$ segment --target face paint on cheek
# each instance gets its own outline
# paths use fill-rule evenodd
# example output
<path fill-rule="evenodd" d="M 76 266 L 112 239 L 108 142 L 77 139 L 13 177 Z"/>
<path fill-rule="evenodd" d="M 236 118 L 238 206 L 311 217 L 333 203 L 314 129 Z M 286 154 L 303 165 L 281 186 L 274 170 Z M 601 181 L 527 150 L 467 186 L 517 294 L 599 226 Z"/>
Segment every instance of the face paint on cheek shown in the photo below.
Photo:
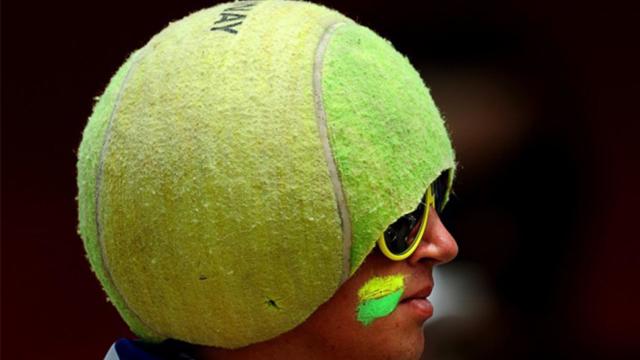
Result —
<path fill-rule="evenodd" d="M 384 277 L 375 277 L 366 282 L 358 291 L 359 303 L 357 310 L 357 320 L 366 326 L 370 325 L 374 320 L 391 314 L 397 307 L 404 289 L 404 275 L 392 275 Z"/>

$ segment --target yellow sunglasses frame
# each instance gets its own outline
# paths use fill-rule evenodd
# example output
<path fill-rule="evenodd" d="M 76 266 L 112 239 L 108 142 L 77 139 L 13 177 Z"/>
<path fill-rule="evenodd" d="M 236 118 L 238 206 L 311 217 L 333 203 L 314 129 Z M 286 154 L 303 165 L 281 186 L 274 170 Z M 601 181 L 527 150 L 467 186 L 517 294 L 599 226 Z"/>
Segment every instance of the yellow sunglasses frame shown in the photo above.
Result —
<path fill-rule="evenodd" d="M 407 258 L 413 254 L 422 240 L 425 231 L 427 227 L 429 213 L 431 208 L 435 208 L 435 198 L 433 194 L 432 185 L 427 188 L 425 209 L 419 231 L 416 235 L 416 239 L 409 249 L 400 254 L 394 254 L 387 246 L 384 236 L 384 231 L 377 241 L 377 245 L 385 256 L 394 261 L 401 261 Z"/>

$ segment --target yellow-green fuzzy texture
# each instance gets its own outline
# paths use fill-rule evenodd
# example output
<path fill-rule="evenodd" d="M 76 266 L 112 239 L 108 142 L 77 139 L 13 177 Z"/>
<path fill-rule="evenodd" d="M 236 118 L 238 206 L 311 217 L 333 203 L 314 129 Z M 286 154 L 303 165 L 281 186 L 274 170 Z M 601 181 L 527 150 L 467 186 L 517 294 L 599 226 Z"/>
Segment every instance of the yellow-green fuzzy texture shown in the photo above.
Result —
<path fill-rule="evenodd" d="M 455 166 L 454 153 L 442 118 L 420 76 L 405 57 L 398 53 L 391 44 L 366 28 L 353 23 L 336 28 L 326 51 L 323 70 L 323 94 L 331 143 L 340 175 L 353 225 L 353 243 L 351 253 L 351 271 L 355 272 L 374 245 L 381 233 L 401 215 L 409 212 L 417 206 L 427 187 L 441 172 Z"/>
<path fill-rule="evenodd" d="M 109 134 L 102 130 L 82 141 L 79 166 L 81 228 L 93 266 L 113 281 L 115 291 L 108 291 L 118 309 L 134 331 L 143 336 L 153 333 L 194 343 L 233 348 L 272 338 L 299 324 L 334 293 L 342 279 L 342 232 L 335 199 L 317 128 L 312 85 L 312 73 L 315 50 L 325 28 L 338 21 L 349 21 L 336 12 L 311 4 L 265 0 L 248 11 L 236 34 L 209 30 L 231 4 L 224 4 L 201 11 L 170 25 L 144 46 L 125 84 L 110 84 L 122 93 L 117 103 L 109 102 L 113 116 Z M 92 240 L 95 224 L 91 224 L 92 191 L 97 191 L 99 239 Z M 98 125 L 94 116 L 87 127 L 105 127 L 104 120 Z"/>
<path fill-rule="evenodd" d="M 124 300 L 117 290 L 104 266 L 97 234 L 95 204 L 95 193 L 99 164 L 99 158 L 110 118 L 126 77 L 139 53 L 134 53 L 125 63 L 112 78 L 109 85 L 94 107 L 92 115 L 83 133 L 83 139 L 78 152 L 78 178 L 79 231 L 82 238 L 88 258 L 96 275 L 102 284 L 105 291 L 120 313 L 126 319 L 134 332 L 146 338 L 161 340 L 160 336 L 149 329 L 128 309 Z"/>

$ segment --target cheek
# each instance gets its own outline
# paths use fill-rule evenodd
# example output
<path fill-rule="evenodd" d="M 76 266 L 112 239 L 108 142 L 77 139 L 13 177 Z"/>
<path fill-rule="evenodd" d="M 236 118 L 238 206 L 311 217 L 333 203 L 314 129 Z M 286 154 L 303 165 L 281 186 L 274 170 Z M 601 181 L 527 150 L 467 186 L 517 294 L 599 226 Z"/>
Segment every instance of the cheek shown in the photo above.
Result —
<path fill-rule="evenodd" d="M 393 306 L 388 311 L 388 315 L 383 315 L 382 311 L 372 318 L 372 322 L 367 326 L 356 317 L 363 315 L 357 311 L 359 305 L 355 304 L 349 313 L 343 312 L 344 316 L 337 325 L 337 331 L 331 335 L 331 341 L 336 349 L 345 349 L 344 353 L 359 354 L 358 358 L 375 359 L 415 360 L 420 358 L 424 348 L 424 335 L 421 326 L 416 325 L 414 321 L 408 319 L 403 309 Z"/>
<path fill-rule="evenodd" d="M 357 290 L 343 291 L 348 289 L 341 289 L 328 301 L 320 306 L 303 325 L 308 333 L 313 336 L 319 336 L 323 338 L 333 345 L 339 348 L 342 341 L 348 343 L 359 336 L 358 332 L 362 330 L 363 326 L 356 321 L 356 310 L 358 305 L 357 298 Z"/>
<path fill-rule="evenodd" d="M 386 295 L 393 294 L 392 287 L 382 291 L 382 286 L 369 286 L 371 292 L 367 293 L 361 291 L 369 281 L 376 277 L 372 271 L 365 274 L 361 273 L 359 278 L 344 284 L 332 298 L 321 306 L 303 325 L 308 336 L 316 342 L 318 338 L 322 338 L 324 346 L 329 346 L 336 357 L 358 354 L 363 358 L 417 359 L 422 350 L 423 342 L 421 326 L 417 326 L 414 321 L 408 321 L 407 314 L 392 304 L 383 306 L 384 310 L 373 311 L 368 326 L 361 321 L 364 314 L 360 295 Z"/>

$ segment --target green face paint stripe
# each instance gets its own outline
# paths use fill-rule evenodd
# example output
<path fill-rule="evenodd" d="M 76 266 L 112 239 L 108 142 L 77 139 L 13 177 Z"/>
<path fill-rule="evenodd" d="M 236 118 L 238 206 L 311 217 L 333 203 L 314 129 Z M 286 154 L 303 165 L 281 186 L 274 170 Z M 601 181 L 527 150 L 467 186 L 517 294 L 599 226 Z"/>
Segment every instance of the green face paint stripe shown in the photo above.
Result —
<path fill-rule="evenodd" d="M 357 320 L 366 326 L 370 325 L 375 319 L 387 316 L 393 312 L 397 307 L 404 289 L 400 289 L 392 293 L 377 299 L 373 299 L 365 301 L 358 306 L 357 315 Z"/>
<path fill-rule="evenodd" d="M 367 300 L 375 299 L 383 297 L 404 288 L 404 275 L 392 275 L 391 276 L 379 277 L 375 277 L 366 282 L 358 291 L 358 295 L 361 303 Z"/>

